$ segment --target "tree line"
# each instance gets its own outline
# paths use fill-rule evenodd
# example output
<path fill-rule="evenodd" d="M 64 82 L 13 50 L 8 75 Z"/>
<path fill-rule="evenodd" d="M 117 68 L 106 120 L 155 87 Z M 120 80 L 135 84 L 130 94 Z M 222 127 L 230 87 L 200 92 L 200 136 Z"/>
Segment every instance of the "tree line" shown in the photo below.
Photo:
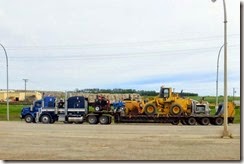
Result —
<path fill-rule="evenodd" d="M 112 89 L 102 89 L 96 88 L 80 89 L 76 88 L 75 91 L 76 92 L 91 93 L 95 94 L 99 93 L 103 93 L 118 94 L 129 94 L 136 93 L 141 95 L 142 96 L 157 96 L 159 93 L 155 91 L 151 90 L 152 91 L 144 90 L 127 89 L 116 88 Z M 180 93 L 182 97 L 183 96 L 198 96 L 198 94 L 196 93 L 182 92 L 184 93 Z"/>

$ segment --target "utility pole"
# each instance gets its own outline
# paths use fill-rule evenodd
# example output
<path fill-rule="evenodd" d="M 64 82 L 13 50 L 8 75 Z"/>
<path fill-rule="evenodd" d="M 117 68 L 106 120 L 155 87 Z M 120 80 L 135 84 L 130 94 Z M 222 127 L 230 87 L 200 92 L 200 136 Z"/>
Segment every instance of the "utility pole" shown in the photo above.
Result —
<path fill-rule="evenodd" d="M 8 75 L 8 57 L 7 52 L 4 46 L 0 43 L 0 45 L 3 49 L 5 53 L 6 59 L 6 74 L 7 78 L 6 76 L 7 82 L 7 121 L 9 121 L 9 82 L 8 78 L 9 80 Z"/>
<path fill-rule="evenodd" d="M 25 102 L 26 100 L 26 84 L 28 81 L 28 79 L 23 79 L 25 83 Z"/>
<path fill-rule="evenodd" d="M 232 101 L 234 102 L 234 96 L 236 92 L 234 87 L 233 89 L 233 97 Z"/>

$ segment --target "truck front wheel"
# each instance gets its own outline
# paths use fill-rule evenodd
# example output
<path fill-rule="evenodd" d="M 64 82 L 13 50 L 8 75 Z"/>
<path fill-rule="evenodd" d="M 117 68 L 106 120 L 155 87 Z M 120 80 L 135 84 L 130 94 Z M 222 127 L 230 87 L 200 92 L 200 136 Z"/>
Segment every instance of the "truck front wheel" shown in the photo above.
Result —
<path fill-rule="evenodd" d="M 33 117 L 30 115 L 26 115 L 25 118 L 26 123 L 32 123 L 33 121 Z"/>
<path fill-rule="evenodd" d="M 41 118 L 41 122 L 45 124 L 47 124 L 51 123 L 51 120 L 50 116 L 45 114 L 45 116 L 44 114 Z"/>

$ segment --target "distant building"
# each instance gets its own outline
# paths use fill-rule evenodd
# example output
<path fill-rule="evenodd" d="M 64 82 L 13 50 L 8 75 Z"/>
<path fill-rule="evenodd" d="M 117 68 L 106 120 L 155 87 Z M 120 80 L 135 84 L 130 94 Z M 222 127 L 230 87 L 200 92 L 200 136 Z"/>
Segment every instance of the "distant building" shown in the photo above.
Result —
<path fill-rule="evenodd" d="M 24 101 L 25 99 L 25 91 L 21 91 L 9 90 L 8 96 L 10 101 Z M 30 101 L 40 99 L 42 98 L 42 93 L 35 91 L 26 91 L 26 100 L 32 100 Z M 7 99 L 7 91 L 5 90 L 0 90 L 0 101 L 6 101 Z"/>
<path fill-rule="evenodd" d="M 235 105 L 236 106 L 240 106 L 240 100 L 235 100 L 233 101 Z"/>

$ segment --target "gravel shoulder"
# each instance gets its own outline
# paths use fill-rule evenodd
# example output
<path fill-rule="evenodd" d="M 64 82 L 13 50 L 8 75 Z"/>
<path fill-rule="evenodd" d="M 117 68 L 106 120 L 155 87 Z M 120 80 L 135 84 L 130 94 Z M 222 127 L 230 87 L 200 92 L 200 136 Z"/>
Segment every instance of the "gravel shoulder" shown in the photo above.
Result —
<path fill-rule="evenodd" d="M 5 160 L 240 160 L 240 124 L 230 124 L 228 128 L 234 138 L 226 139 L 220 138 L 223 131 L 223 126 L 173 126 L 169 124 L 113 124 L 109 125 L 69 124 L 56 123 L 47 125 L 43 124 L 28 124 L 23 121 L 0 121 L 0 159 Z"/>

